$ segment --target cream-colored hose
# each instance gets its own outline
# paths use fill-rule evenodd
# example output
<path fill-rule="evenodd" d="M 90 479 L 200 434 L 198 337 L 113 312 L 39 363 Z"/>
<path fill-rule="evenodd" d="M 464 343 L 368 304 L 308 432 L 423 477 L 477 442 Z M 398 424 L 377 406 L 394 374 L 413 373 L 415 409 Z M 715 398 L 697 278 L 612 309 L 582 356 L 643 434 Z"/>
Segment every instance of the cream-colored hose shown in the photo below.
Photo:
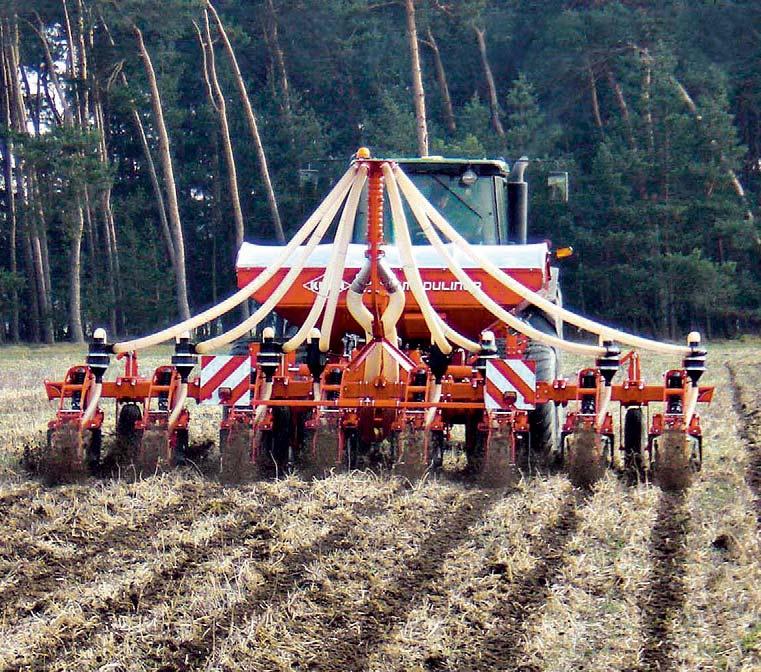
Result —
<path fill-rule="evenodd" d="M 372 330 L 373 314 L 365 305 L 363 301 L 363 293 L 357 292 L 350 288 L 347 292 L 347 308 L 351 316 L 360 326 L 365 332 L 366 341 L 369 342 L 372 338 Z"/>
<path fill-rule="evenodd" d="M 405 297 L 401 283 L 388 266 L 381 261 L 379 265 L 381 274 L 381 280 L 389 295 L 389 302 L 381 317 L 381 322 L 385 339 L 395 347 L 398 347 L 398 334 L 397 325 L 405 307 Z M 399 363 L 389 352 L 384 349 L 383 354 L 383 371 L 387 380 L 396 383 L 399 379 Z"/>
<path fill-rule="evenodd" d="M 408 281 L 410 289 L 419 306 L 427 327 L 431 334 L 432 342 L 436 344 L 444 355 L 452 353 L 452 347 L 445 335 L 439 319 L 428 298 L 418 269 L 414 261 L 410 236 L 399 192 L 392 168 L 388 163 L 383 163 L 383 169 L 389 201 L 391 209 L 395 240 L 399 250 L 404 274 Z"/>
<path fill-rule="evenodd" d="M 150 347 L 174 338 L 184 332 L 198 327 L 228 312 L 249 298 L 269 281 L 293 252 L 319 224 L 336 202 L 342 202 L 349 190 L 357 168 L 352 167 L 343 176 L 288 244 L 282 248 L 272 248 L 280 250 L 273 262 L 248 284 L 220 303 L 178 324 L 151 335 L 115 344 L 112 349 L 114 353 L 122 353 Z"/>
<path fill-rule="evenodd" d="M 464 349 L 472 353 L 478 353 L 481 351 L 481 347 L 478 343 L 471 340 L 455 330 L 443 321 L 443 320 L 437 313 L 437 317 L 441 325 L 445 335 L 449 340 Z"/>
<path fill-rule="evenodd" d="M 341 205 L 341 201 L 336 201 L 331 206 L 305 246 L 298 248 L 299 258 L 289 270 L 285 277 L 265 302 L 254 314 L 234 328 L 216 337 L 197 344 L 195 349 L 197 353 L 203 354 L 233 341 L 253 329 L 264 319 L 269 315 L 289 289 L 303 269 L 309 257 L 326 232 Z"/>
<path fill-rule="evenodd" d="M 629 334 L 583 317 L 562 308 L 529 289 L 503 271 L 490 261 L 479 254 L 446 220 L 423 196 L 408 177 L 397 166 L 395 171 L 400 187 L 409 201 L 412 195 L 416 195 L 423 200 L 426 213 L 434 224 L 456 245 L 492 277 L 508 289 L 554 318 L 559 318 L 591 333 L 597 334 L 606 340 L 612 340 L 638 348 L 663 354 L 682 355 L 689 354 L 691 348 L 663 343 Z"/>
<path fill-rule="evenodd" d="M 90 423 L 95 415 L 102 393 L 102 383 L 95 382 L 93 386 L 88 405 L 81 419 L 80 427 L 83 429 Z"/>
<path fill-rule="evenodd" d="M 174 404 L 168 420 L 168 428 L 170 432 L 173 431 L 178 421 L 186 400 L 187 399 L 188 387 L 188 383 L 181 383 L 179 389 L 177 397 L 174 401 Z"/>
<path fill-rule="evenodd" d="M 695 413 L 699 395 L 699 386 L 691 383 L 686 394 L 687 398 L 684 418 L 685 428 L 689 427 L 692 418 Z"/>
<path fill-rule="evenodd" d="M 318 294 L 305 320 L 296 334 L 282 345 L 283 352 L 291 352 L 297 349 L 307 338 L 314 327 L 327 302 L 328 306 L 322 324 L 320 346 L 326 341 L 329 347 L 331 330 L 343 278 L 343 274 L 348 246 L 352 238 L 358 205 L 367 177 L 367 166 L 361 165 L 343 210 L 336 232 L 333 247 L 323 280 L 319 287 Z"/>
<path fill-rule="evenodd" d="M 603 385 L 601 392 L 596 423 L 598 431 L 602 427 L 612 395 L 612 386 L 607 385 Z"/>
<path fill-rule="evenodd" d="M 413 213 L 429 241 L 444 259 L 448 268 L 468 292 L 498 319 L 517 331 L 534 340 L 566 351 L 584 355 L 598 356 L 605 353 L 605 348 L 569 342 L 557 337 L 542 332 L 510 313 L 497 303 L 480 288 L 454 260 L 430 222 L 424 207 L 423 198 L 419 193 L 409 191 L 405 194 Z M 402 171 L 395 171 L 398 176 Z M 400 186 L 404 189 L 400 180 Z"/>
<path fill-rule="evenodd" d="M 262 394 L 259 400 L 255 401 L 268 401 L 271 397 L 273 386 L 273 381 L 264 381 L 262 388 Z M 254 415 L 254 421 L 255 425 L 260 422 L 265 414 L 267 409 L 267 405 L 257 405 Z"/>
<path fill-rule="evenodd" d="M 442 383 L 434 383 L 434 385 L 429 396 L 428 401 L 429 403 L 436 404 L 440 401 L 442 389 Z M 437 410 L 438 410 L 437 406 L 432 406 L 426 410 L 425 417 L 425 429 L 427 430 L 431 425 L 435 419 Z"/>

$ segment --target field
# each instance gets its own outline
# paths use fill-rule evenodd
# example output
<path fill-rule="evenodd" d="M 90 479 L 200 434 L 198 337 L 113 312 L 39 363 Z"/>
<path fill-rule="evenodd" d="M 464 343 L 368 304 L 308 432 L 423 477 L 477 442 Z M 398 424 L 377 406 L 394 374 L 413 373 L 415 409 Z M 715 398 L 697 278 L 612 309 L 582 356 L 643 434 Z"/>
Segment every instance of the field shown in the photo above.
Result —
<path fill-rule="evenodd" d="M 714 403 L 702 412 L 706 439 L 704 470 L 685 494 L 668 494 L 647 483 L 633 485 L 611 472 L 590 491 L 574 490 L 564 474 L 534 477 L 501 491 L 483 490 L 444 480 L 413 483 L 357 471 L 307 483 L 295 478 L 225 487 L 192 466 L 132 483 L 131 475 L 50 488 L 26 475 L 18 464 L 25 445 L 40 441 L 52 411 L 42 395 L 41 379 L 58 376 L 83 355 L 73 347 L 0 349 L 0 429 L 5 447 L 0 460 L 0 661 L 1 670 L 459 670 L 761 670 L 761 383 L 761 344 L 752 342 L 712 347 L 705 382 L 719 388 Z M 215 437 L 216 412 L 192 409 L 191 434 L 197 442 Z M 647 365 L 650 380 L 675 363 L 656 357 Z M 167 350 L 146 357 L 150 366 L 167 360 Z"/>

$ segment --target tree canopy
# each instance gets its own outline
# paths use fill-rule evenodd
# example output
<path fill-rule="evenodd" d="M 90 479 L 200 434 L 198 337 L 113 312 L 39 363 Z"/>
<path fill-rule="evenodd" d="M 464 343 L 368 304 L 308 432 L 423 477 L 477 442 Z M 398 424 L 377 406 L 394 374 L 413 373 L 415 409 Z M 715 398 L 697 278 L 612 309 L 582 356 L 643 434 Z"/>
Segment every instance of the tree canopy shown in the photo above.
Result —
<path fill-rule="evenodd" d="M 408 25 L 410 4 L 414 7 L 430 152 L 472 158 L 530 156 L 530 238 L 573 246 L 577 253 L 561 269 L 566 304 L 588 315 L 650 335 L 675 338 L 694 327 L 715 336 L 731 336 L 761 325 L 761 238 L 758 212 L 761 178 L 761 7 L 755 0 L 669 0 L 665 2 L 586 0 L 511 1 L 217 0 L 211 13 L 205 0 L 4 0 L 1 4 L 0 123 L 3 170 L 0 183 L 0 339 L 78 338 L 102 323 L 123 335 L 148 331 L 175 321 L 182 308 L 177 286 L 185 279 L 191 312 L 207 306 L 234 288 L 234 261 L 240 234 L 234 215 L 239 202 L 246 240 L 277 243 L 280 222 L 287 239 L 300 225 L 361 144 L 380 156 L 415 155 L 420 143 Z M 567 205 L 551 200 L 545 178 L 553 169 L 570 172 L 571 198 Z M 157 117 L 150 71 L 159 93 L 166 143 Z M 173 168 L 173 186 L 166 176 L 165 150 Z M 172 210 L 172 189 L 177 201 L 176 222 Z"/>

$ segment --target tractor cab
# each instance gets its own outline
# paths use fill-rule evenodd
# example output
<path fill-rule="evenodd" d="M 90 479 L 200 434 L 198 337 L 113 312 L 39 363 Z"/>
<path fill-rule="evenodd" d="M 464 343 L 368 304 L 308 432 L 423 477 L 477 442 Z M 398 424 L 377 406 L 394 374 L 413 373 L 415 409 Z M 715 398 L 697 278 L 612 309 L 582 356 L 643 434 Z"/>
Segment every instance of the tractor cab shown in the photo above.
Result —
<path fill-rule="evenodd" d="M 511 172 L 507 164 L 501 160 L 479 160 L 428 157 L 424 158 L 404 158 L 395 160 L 426 198 L 456 229 L 469 243 L 483 245 L 499 245 L 522 242 L 509 225 L 509 189 L 515 171 Z M 352 242 L 359 243 L 365 241 L 367 216 L 367 195 L 365 194 L 360 205 Z M 420 228 L 415 225 L 414 217 L 405 201 L 405 212 L 411 232 L 413 245 L 427 245 L 428 241 Z M 385 225 L 385 241 L 394 244 L 392 227 Z M 387 203 L 384 212 L 384 220 L 389 223 L 391 214 Z M 520 178 L 522 185 L 522 171 L 521 167 Z M 519 161 L 516 165 L 526 165 Z"/>

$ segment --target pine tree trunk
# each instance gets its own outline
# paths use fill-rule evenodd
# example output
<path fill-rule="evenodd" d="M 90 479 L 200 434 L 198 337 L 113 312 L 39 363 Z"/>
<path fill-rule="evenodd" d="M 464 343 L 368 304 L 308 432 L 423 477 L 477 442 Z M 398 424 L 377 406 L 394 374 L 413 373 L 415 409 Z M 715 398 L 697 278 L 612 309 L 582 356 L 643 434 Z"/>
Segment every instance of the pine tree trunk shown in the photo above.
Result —
<path fill-rule="evenodd" d="M 446 127 L 450 133 L 456 132 L 456 124 L 446 73 L 437 42 L 429 25 L 427 31 L 427 39 L 426 43 L 433 53 L 437 82 L 442 100 L 442 110 Z"/>
<path fill-rule="evenodd" d="M 206 5 L 214 18 L 232 68 L 234 77 L 244 109 L 257 156 L 261 179 L 264 184 L 273 226 L 277 240 L 281 243 L 285 243 L 285 237 L 278 208 L 276 197 L 269 172 L 268 164 L 263 144 L 260 136 L 256 119 L 244 81 L 233 49 L 220 18 L 213 6 L 210 2 Z"/>
<path fill-rule="evenodd" d="M 271 50 L 278 74 L 281 89 L 283 113 L 287 127 L 291 148 L 295 150 L 296 142 L 294 131 L 292 104 L 289 79 L 286 66 L 284 53 L 279 38 L 277 14 L 274 5 L 273 0 L 267 0 L 267 6 L 269 21 L 269 30 L 267 31 L 266 40 L 268 46 Z"/>
<path fill-rule="evenodd" d="M 10 270 L 15 279 L 18 275 L 16 242 L 17 232 L 17 226 L 16 205 L 13 184 L 13 168 L 12 163 L 13 151 L 12 142 L 8 137 L 0 139 L 2 145 L 3 171 L 6 199 L 6 215 L 9 232 L 9 239 L 8 246 L 9 250 Z M 10 95 L 8 83 L 8 76 L 6 67 L 5 50 L 0 48 L 0 77 L 2 112 L 3 125 L 8 129 L 12 128 L 12 123 L 10 105 Z M 19 326 L 19 302 L 18 291 L 14 288 L 11 293 L 10 338 L 12 342 L 18 342 L 20 337 Z M 2 45 L 2 37 L 0 37 L 0 46 Z"/>
<path fill-rule="evenodd" d="M 159 90 L 152 62 L 144 43 L 142 32 L 133 24 L 133 31 L 137 39 L 139 49 L 150 87 L 153 114 L 159 141 L 159 148 L 168 207 L 169 220 L 171 224 L 177 263 L 175 269 L 179 315 L 182 320 L 189 319 L 190 313 L 187 292 L 184 243 L 182 230 L 168 134 L 166 128 Z"/>
<path fill-rule="evenodd" d="M 413 90 L 413 99 L 415 112 L 418 152 L 421 157 L 429 156 L 429 145 L 426 110 L 425 95 L 423 84 L 416 23 L 414 0 L 405 0 L 405 7 L 407 34 L 410 52 Z"/>
<path fill-rule="evenodd" d="M 500 109 L 495 81 L 488 58 L 485 36 L 485 30 L 474 25 L 474 31 L 477 38 L 478 46 L 485 78 L 487 85 L 492 125 L 495 131 L 501 139 L 505 137 L 505 132 L 500 119 Z"/>
<path fill-rule="evenodd" d="M 69 337 L 72 342 L 79 343 L 84 342 L 81 314 L 81 243 L 84 227 L 84 218 L 82 205 L 78 202 L 77 207 L 73 209 L 74 221 L 70 229 L 71 237 L 69 244 L 69 313 L 68 317 L 69 325 Z"/>
<path fill-rule="evenodd" d="M 592 66 L 588 65 L 587 70 L 589 81 L 593 118 L 595 122 L 595 126 L 599 129 L 602 138 L 604 139 L 604 128 L 600 110 L 596 79 Z"/>
<path fill-rule="evenodd" d="M 130 105 L 131 117 L 138 135 L 148 171 L 159 215 L 161 233 L 165 244 L 167 254 L 173 270 L 176 275 L 176 254 L 167 216 L 165 203 L 152 154 L 141 116 L 135 104 L 131 100 Z M 100 15 L 99 18 L 106 34 L 109 43 L 112 47 L 116 46 L 108 26 Z M 128 89 L 128 81 L 122 69 L 119 76 L 123 86 Z"/>
<path fill-rule="evenodd" d="M 238 188 L 237 171 L 228 122 L 226 102 L 217 76 L 214 51 L 211 36 L 207 10 L 204 14 L 204 35 L 199 34 L 202 48 L 207 55 L 206 61 L 208 69 L 208 74 L 217 112 L 228 181 L 229 195 L 233 210 L 235 245 L 235 255 L 243 245 L 245 233 L 243 217 Z M 240 306 L 241 319 L 247 319 L 249 315 L 247 302 L 243 302 Z"/>

